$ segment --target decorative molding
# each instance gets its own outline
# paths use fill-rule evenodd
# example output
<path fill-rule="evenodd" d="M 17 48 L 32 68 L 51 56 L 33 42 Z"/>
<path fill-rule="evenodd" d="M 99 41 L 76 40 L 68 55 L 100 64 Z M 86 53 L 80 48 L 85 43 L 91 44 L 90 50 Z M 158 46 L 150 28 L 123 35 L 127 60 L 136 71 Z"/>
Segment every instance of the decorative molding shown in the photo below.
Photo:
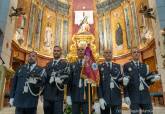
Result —
<path fill-rule="evenodd" d="M 64 14 L 64 15 L 68 15 L 69 13 L 69 5 L 61 2 L 59 0 L 58 3 L 58 11 Z"/>
<path fill-rule="evenodd" d="M 97 10 L 98 14 L 102 13 L 106 13 L 104 12 L 109 11 L 114 9 L 120 6 L 121 4 L 124 0 L 116 0 L 112 2 L 112 1 L 107 0 L 107 1 L 101 3 L 96 5 Z"/>
<path fill-rule="evenodd" d="M 57 0 L 43 0 L 43 4 L 50 8 L 51 9 L 55 11 L 59 12 L 64 15 L 68 15 L 69 14 L 69 10 L 70 6 L 69 5 L 64 3 Z"/>

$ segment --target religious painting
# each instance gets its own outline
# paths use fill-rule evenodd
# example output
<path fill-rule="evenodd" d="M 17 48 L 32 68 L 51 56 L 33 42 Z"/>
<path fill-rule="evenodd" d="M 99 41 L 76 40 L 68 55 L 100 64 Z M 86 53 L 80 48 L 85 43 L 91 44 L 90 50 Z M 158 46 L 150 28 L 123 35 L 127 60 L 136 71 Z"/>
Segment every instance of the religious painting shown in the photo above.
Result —
<path fill-rule="evenodd" d="M 94 22 L 93 15 L 93 11 L 91 10 L 87 10 L 89 11 L 75 11 L 75 20 L 74 24 L 78 24 L 78 25 L 82 22 L 85 17 L 86 17 L 87 20 L 89 24 L 93 24 Z"/>
<path fill-rule="evenodd" d="M 42 29 L 40 35 L 41 33 L 40 48 L 41 53 L 48 55 L 52 54 L 52 50 L 55 44 L 54 41 L 55 43 L 55 29 L 56 17 L 55 12 L 50 9 L 46 7 L 45 7 L 43 11 L 42 18 L 43 16 L 42 21 Z"/>
<path fill-rule="evenodd" d="M 126 32 L 127 46 L 129 48 L 131 48 L 131 37 L 130 24 L 130 18 L 128 14 L 128 7 L 124 9 L 125 20 L 126 28 Z"/>
<path fill-rule="evenodd" d="M 35 49 L 37 49 L 38 51 L 40 44 L 40 39 L 41 31 L 42 19 L 42 15 L 43 13 L 41 9 L 38 9 L 37 12 L 37 21 L 35 25 Z"/>
<path fill-rule="evenodd" d="M 83 33 L 88 34 L 90 33 L 90 24 L 93 24 L 94 23 L 93 16 L 93 11 L 89 11 L 91 10 L 87 11 L 75 11 L 75 22 L 73 22 L 79 26 L 78 34 L 85 34 Z"/>
<path fill-rule="evenodd" d="M 101 54 L 103 54 L 104 46 L 104 37 L 103 24 L 103 20 L 101 19 L 99 19 L 98 23 L 99 37 L 99 44 L 100 42 L 99 47 L 100 45 L 99 52 Z"/>
<path fill-rule="evenodd" d="M 50 22 L 48 22 L 46 27 L 45 30 L 44 44 L 44 46 L 48 48 L 49 47 L 51 46 L 51 41 L 53 37 L 53 33 Z"/>
<path fill-rule="evenodd" d="M 107 44 L 107 48 L 110 49 L 112 48 L 112 40 L 110 26 L 110 18 L 108 16 L 106 19 L 106 26 L 105 24 L 106 28 L 106 32 Z"/>
<path fill-rule="evenodd" d="M 63 45 L 62 43 L 63 50 L 64 52 L 62 53 L 66 56 L 68 52 L 68 28 L 69 30 L 68 23 L 69 25 L 68 20 L 64 20 L 63 23 Z"/>
<path fill-rule="evenodd" d="M 133 45 L 135 47 L 137 47 L 139 43 L 139 39 L 138 41 L 139 37 L 139 36 L 138 32 L 139 34 L 137 20 L 136 11 L 136 7 L 135 2 L 132 2 L 131 5 L 131 12 L 133 20 L 134 36 L 134 38 L 133 42 L 134 40 Z"/>
<path fill-rule="evenodd" d="M 22 44 L 24 40 L 24 30 L 26 23 L 26 15 L 20 15 L 19 17 L 18 15 L 17 22 L 16 35 L 16 39 L 20 45 L 21 44 Z"/>
<path fill-rule="evenodd" d="M 57 21 L 56 22 L 57 24 L 56 29 L 56 33 L 55 44 L 59 46 L 60 46 L 61 42 L 61 29 L 62 25 L 61 27 L 62 22 L 62 18 L 61 17 L 57 17 Z"/>
<path fill-rule="evenodd" d="M 32 44 L 34 31 L 35 29 L 34 28 L 35 24 L 35 20 L 37 8 L 35 4 L 32 3 L 31 8 L 30 20 L 29 25 L 28 38 L 28 47 L 31 48 L 32 48 Z"/>
<path fill-rule="evenodd" d="M 31 0 L 28 1 L 24 0 L 18 0 L 18 6 L 16 7 L 24 9 L 23 10 L 23 14 L 16 17 L 16 21 L 15 25 L 16 29 L 15 27 L 16 31 L 16 37 L 15 35 L 16 41 L 21 45 L 22 43 L 26 43 L 25 42 L 26 39 L 25 39 L 27 35 L 28 24 L 29 16 L 30 8 L 29 8 L 31 4 Z"/>
<path fill-rule="evenodd" d="M 123 47 L 123 31 L 121 27 L 120 23 L 117 23 L 116 27 L 117 25 L 115 33 L 116 37 L 115 36 L 116 40 L 117 49 L 122 49 Z"/>

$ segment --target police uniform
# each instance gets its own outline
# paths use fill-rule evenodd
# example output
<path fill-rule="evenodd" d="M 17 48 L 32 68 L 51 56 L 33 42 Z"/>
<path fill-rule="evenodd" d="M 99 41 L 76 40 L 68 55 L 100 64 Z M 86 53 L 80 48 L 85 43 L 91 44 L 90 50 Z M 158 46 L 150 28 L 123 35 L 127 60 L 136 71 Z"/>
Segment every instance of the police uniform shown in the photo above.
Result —
<path fill-rule="evenodd" d="M 68 95 L 71 96 L 72 106 L 72 114 L 81 114 L 81 108 L 83 113 L 84 114 L 88 114 L 88 88 L 86 84 L 84 83 L 84 79 L 81 79 L 80 74 L 81 76 L 81 71 L 83 64 L 83 60 L 79 60 L 71 64 L 71 73 L 68 90 Z"/>
<path fill-rule="evenodd" d="M 10 98 L 14 98 L 14 105 L 16 108 L 15 114 L 36 114 L 38 102 L 38 97 L 40 94 L 42 90 L 43 86 L 43 82 L 42 78 L 43 72 L 44 70 L 35 64 L 29 65 L 30 64 L 26 64 L 22 66 L 16 71 L 13 81 L 13 84 L 10 95 Z"/>
<path fill-rule="evenodd" d="M 67 84 L 68 77 L 70 68 L 68 63 L 64 61 L 59 59 L 60 60 L 54 60 L 48 63 L 48 65 L 46 67 L 45 83 L 45 87 L 43 92 L 44 104 L 44 114 L 63 114 L 63 106 L 64 94 L 63 87 L 64 89 L 64 84 Z M 65 80 L 60 84 L 56 83 L 56 81 L 51 79 L 57 78 L 55 77 L 59 77 L 61 80 Z"/>
<path fill-rule="evenodd" d="M 121 92 L 120 85 L 121 87 L 122 81 L 121 69 L 120 65 L 112 62 L 105 62 L 99 65 L 100 75 L 100 79 L 99 94 L 99 98 L 103 98 L 104 99 L 106 103 L 105 110 L 101 110 L 101 113 L 104 114 L 110 114 L 110 108 L 111 110 L 111 114 L 121 114 L 121 102 L 122 104 Z"/>
<path fill-rule="evenodd" d="M 149 91 L 149 85 L 151 85 L 152 84 L 151 79 L 149 74 L 149 70 L 147 65 L 139 62 L 132 61 L 127 63 L 126 63 L 123 68 L 124 73 L 124 77 L 125 76 L 129 77 L 129 81 L 128 85 L 124 87 L 124 93 L 125 97 L 129 97 L 131 102 L 130 109 L 131 107 L 131 114 L 139 114 L 139 109 L 142 109 L 143 111 L 143 113 L 141 114 L 152 114 L 153 109 L 152 106 L 151 99 Z"/>

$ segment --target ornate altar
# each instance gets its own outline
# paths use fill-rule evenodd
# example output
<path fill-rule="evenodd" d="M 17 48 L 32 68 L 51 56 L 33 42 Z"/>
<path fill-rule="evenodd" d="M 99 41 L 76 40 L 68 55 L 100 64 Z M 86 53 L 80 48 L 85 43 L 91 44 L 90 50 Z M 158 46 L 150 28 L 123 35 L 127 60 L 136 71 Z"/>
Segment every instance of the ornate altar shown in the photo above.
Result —
<path fill-rule="evenodd" d="M 77 47 L 84 47 L 84 48 L 88 45 L 86 44 L 90 44 L 93 54 L 96 59 L 100 56 L 99 55 L 96 51 L 96 45 L 94 44 L 95 40 L 95 38 L 93 34 L 87 33 L 89 34 L 77 34 L 73 35 L 72 40 L 73 44 L 71 44 L 69 54 L 67 55 L 67 59 L 71 62 L 75 61 L 77 58 Z"/>

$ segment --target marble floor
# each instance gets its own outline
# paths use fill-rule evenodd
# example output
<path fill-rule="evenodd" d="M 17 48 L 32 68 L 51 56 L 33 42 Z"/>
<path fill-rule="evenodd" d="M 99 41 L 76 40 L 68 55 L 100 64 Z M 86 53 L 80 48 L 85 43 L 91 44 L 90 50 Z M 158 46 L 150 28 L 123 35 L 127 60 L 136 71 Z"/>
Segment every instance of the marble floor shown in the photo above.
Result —
<path fill-rule="evenodd" d="M 0 114 L 14 114 L 14 107 L 5 107 L 7 108 L 2 108 L 4 109 L 0 110 Z M 154 107 L 154 113 L 152 114 L 165 114 L 165 107 Z M 43 114 L 43 112 L 42 103 L 40 102 L 38 106 L 38 113 L 36 114 Z M 122 114 L 130 114 L 129 110 L 122 110 Z"/>

